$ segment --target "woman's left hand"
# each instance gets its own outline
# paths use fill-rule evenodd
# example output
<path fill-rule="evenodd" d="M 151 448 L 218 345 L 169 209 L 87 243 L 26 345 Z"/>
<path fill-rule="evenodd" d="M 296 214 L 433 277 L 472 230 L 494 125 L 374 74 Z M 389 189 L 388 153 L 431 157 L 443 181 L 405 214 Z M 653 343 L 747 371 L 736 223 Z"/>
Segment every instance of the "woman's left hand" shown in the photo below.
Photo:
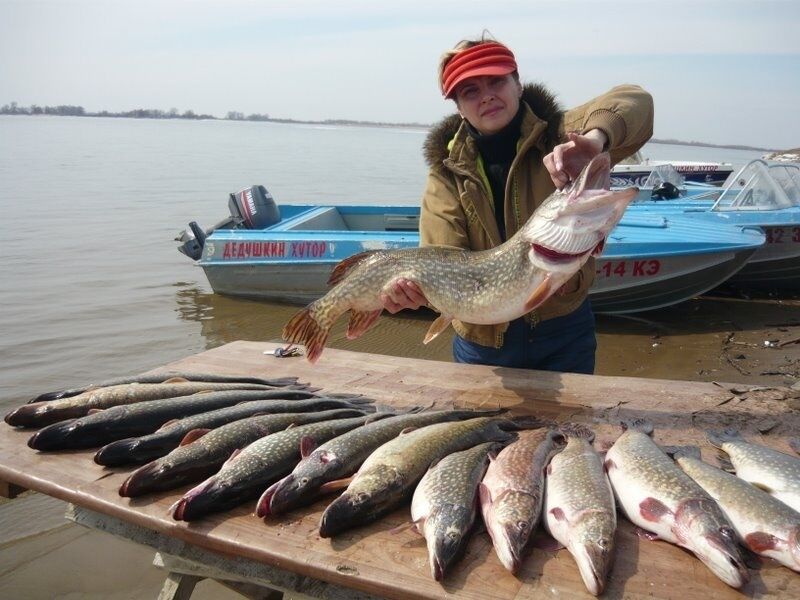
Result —
<path fill-rule="evenodd" d="M 544 157 L 543 162 L 549 173 L 557 189 L 562 189 L 571 181 L 577 178 L 584 167 L 596 156 L 601 153 L 608 139 L 605 133 L 599 129 L 593 129 L 584 134 L 569 133 L 567 142 L 555 146 L 552 152 Z"/>

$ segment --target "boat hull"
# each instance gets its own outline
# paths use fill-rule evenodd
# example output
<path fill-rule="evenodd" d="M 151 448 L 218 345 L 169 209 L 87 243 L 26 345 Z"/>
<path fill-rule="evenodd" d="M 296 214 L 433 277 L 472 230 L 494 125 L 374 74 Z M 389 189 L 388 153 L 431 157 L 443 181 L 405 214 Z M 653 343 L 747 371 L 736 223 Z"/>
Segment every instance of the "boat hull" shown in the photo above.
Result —
<path fill-rule="evenodd" d="M 666 307 L 700 295 L 718 286 L 740 271 L 754 253 L 756 248 L 749 248 L 735 252 L 677 257 L 666 260 L 660 259 L 599 260 L 595 282 L 590 291 L 590 297 L 593 309 L 597 314 L 622 314 L 639 312 Z M 620 265 L 627 265 L 627 269 L 620 269 Z"/>

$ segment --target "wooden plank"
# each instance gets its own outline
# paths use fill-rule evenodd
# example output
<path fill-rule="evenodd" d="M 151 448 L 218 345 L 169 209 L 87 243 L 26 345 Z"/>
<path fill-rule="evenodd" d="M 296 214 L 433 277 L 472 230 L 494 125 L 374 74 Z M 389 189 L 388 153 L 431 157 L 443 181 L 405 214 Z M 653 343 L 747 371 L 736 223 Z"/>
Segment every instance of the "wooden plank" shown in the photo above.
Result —
<path fill-rule="evenodd" d="M 202 578 L 190 575 L 175 573 L 168 573 L 164 585 L 159 593 L 158 600 L 189 600 L 193 592 L 196 585 Z"/>
<path fill-rule="evenodd" d="M 0 497 L 8 499 L 14 499 L 27 490 L 27 489 L 7 481 L 0 480 Z"/>
<path fill-rule="evenodd" d="M 326 500 L 265 523 L 253 516 L 250 504 L 191 524 L 174 522 L 166 511 L 184 489 L 133 500 L 120 498 L 116 491 L 131 469 L 105 469 L 91 462 L 92 452 L 34 453 L 25 445 L 30 433 L 2 427 L 0 431 L 0 477 L 160 534 L 172 542 L 263 563 L 310 578 L 388 598 L 431 598 L 506 599 L 546 593 L 588 598 L 572 558 L 566 551 L 554 552 L 531 550 L 518 577 L 510 576 L 497 561 L 486 532 L 474 534 L 463 559 L 441 586 L 430 578 L 424 541 L 411 530 L 392 534 L 392 529 L 408 521 L 407 506 L 383 519 L 330 540 L 320 539 L 316 531 Z M 640 416 L 655 422 L 657 441 L 666 444 L 699 444 L 708 459 L 714 455 L 704 440 L 703 429 L 716 426 L 740 427 L 748 437 L 780 449 L 788 448 L 787 437 L 800 429 L 800 414 L 778 398 L 730 391 L 732 387 L 703 383 L 549 373 L 400 358 L 327 349 L 316 366 L 300 358 L 280 359 L 262 354 L 275 348 L 276 343 L 236 342 L 169 364 L 165 368 L 263 376 L 295 376 L 330 391 L 363 393 L 399 407 L 436 402 L 438 407 L 508 407 L 516 414 L 529 414 L 588 423 L 598 432 L 598 446 L 617 437 L 619 419 Z M 612 597 L 738 598 L 740 593 L 727 587 L 693 556 L 665 542 L 641 542 L 629 524 L 623 521 L 618 531 L 616 559 L 607 593 Z M 743 593 L 763 597 L 800 597 L 800 576 L 767 560 Z M 766 437 L 758 434 L 756 424 L 766 419 L 778 422 Z"/>

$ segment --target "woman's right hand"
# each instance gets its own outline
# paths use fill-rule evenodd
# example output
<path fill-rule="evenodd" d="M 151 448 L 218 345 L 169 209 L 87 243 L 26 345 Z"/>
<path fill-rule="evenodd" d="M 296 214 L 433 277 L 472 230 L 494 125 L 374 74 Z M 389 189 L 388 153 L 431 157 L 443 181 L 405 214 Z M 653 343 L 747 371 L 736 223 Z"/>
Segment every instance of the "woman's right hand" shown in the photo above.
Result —
<path fill-rule="evenodd" d="M 398 279 L 393 285 L 380 295 L 385 310 L 390 313 L 394 314 L 404 309 L 418 309 L 419 307 L 427 305 L 427 300 L 421 290 L 414 282 L 404 279 Z"/>

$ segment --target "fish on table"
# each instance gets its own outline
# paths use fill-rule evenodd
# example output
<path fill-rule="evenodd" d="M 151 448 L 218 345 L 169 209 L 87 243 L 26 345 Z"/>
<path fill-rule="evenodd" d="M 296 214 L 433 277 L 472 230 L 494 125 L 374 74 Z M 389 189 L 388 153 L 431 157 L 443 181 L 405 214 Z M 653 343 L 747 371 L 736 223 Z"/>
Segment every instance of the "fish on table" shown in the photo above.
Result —
<path fill-rule="evenodd" d="M 800 572 L 800 513 L 762 490 L 738 477 L 700 460 L 700 456 L 693 456 L 685 452 L 678 452 L 674 457 L 679 466 L 708 493 L 719 505 L 732 524 L 738 535 L 741 543 L 750 550 L 760 555 L 772 558 L 791 569 Z"/>
<path fill-rule="evenodd" d="M 482 516 L 497 555 L 504 567 L 513 573 L 517 573 L 522 562 L 523 552 L 539 522 L 544 501 L 544 471 L 553 456 L 563 448 L 565 441 L 564 435 L 551 427 L 520 432 L 517 440 L 505 447 L 490 464 L 479 487 L 479 499 Z"/>
<path fill-rule="evenodd" d="M 74 388 L 70 388 L 43 393 L 31 399 L 29 403 L 52 400 L 74 396 L 89 390 L 99 388 L 131 383 L 162 383 L 168 380 L 177 378 L 189 381 L 194 381 L 228 383 L 245 383 L 266 385 L 276 387 L 292 385 L 297 383 L 298 377 L 261 378 L 249 376 L 227 375 L 210 373 L 175 371 L 165 371 L 156 373 L 148 373 L 114 378 Z"/>
<path fill-rule="evenodd" d="M 199 414 L 204 415 L 217 409 L 227 410 L 234 414 L 242 414 L 250 407 L 251 414 L 261 408 L 266 412 L 273 412 L 277 409 L 291 406 L 303 399 L 313 398 L 317 395 L 311 391 L 288 389 L 253 390 L 230 390 L 218 392 L 207 392 L 115 406 L 75 419 L 54 423 L 39 430 L 28 441 L 29 447 L 42 451 L 93 448 L 127 437 L 149 434 L 168 422 Z M 331 400 L 325 408 L 344 407 L 353 407 L 346 402 Z M 270 402 L 274 402 L 274 410 L 268 410 Z M 107 450 L 104 455 L 109 456 L 113 450 Z M 250 401 L 260 401 L 254 407 Z M 132 458 L 132 453 L 126 453 L 127 458 Z M 292 412 L 303 412 L 296 409 Z"/>
<path fill-rule="evenodd" d="M 106 409 L 115 406 L 145 401 L 184 396 L 204 392 L 231 390 L 275 390 L 276 386 L 257 384 L 206 382 L 190 381 L 174 378 L 161 383 L 133 383 L 93 389 L 71 397 L 33 403 L 24 405 L 7 414 L 4 420 L 10 425 L 20 427 L 40 427 L 68 419 L 82 417 L 93 411 Z M 305 385 L 298 385 L 294 389 L 309 389 Z"/>
<path fill-rule="evenodd" d="M 273 485 L 264 493 L 257 506 L 257 516 L 265 516 L 278 514 L 312 501 L 318 494 L 341 490 L 349 484 L 353 475 L 370 454 L 380 446 L 396 437 L 406 430 L 415 429 L 436 423 L 457 421 L 481 417 L 496 416 L 506 411 L 445 410 L 424 412 L 420 414 L 402 414 L 371 423 L 325 442 L 298 463 L 291 473 Z"/>
<path fill-rule="evenodd" d="M 227 510 L 259 496 L 267 486 L 288 473 L 302 457 L 308 454 L 315 445 L 362 425 L 371 420 L 383 418 L 389 413 L 346 417 L 344 409 L 340 409 L 340 417 L 293 427 L 263 437 L 251 443 L 229 458 L 218 472 L 187 492 L 171 508 L 175 520 L 192 521 L 212 513 Z"/>
<path fill-rule="evenodd" d="M 430 306 L 440 313 L 426 334 L 424 343 L 428 343 L 448 327 L 453 319 L 476 324 L 493 324 L 513 320 L 540 306 L 581 268 L 588 259 L 601 253 L 607 236 L 621 218 L 628 204 L 639 191 L 635 188 L 610 191 L 610 156 L 603 152 L 589 162 L 575 181 L 562 190 L 553 192 L 514 236 L 501 245 L 489 250 L 478 251 L 441 247 L 409 248 L 361 253 L 345 259 L 334 268 L 329 283 L 335 287 L 294 316 L 283 329 L 283 339 L 288 342 L 305 344 L 307 360 L 314 362 L 321 356 L 332 326 L 345 312 L 350 311 L 347 339 L 356 339 L 375 324 L 383 309 L 380 295 L 400 278 L 415 282 L 424 294 Z"/>
<path fill-rule="evenodd" d="M 734 528 L 719 506 L 709 494 L 680 468 L 652 439 L 652 424 L 642 420 L 634 420 L 623 425 L 624 431 L 607 452 L 604 464 L 618 504 L 627 518 L 636 525 L 660 538 L 690 551 L 702 561 L 717 577 L 734 588 L 742 587 L 749 579 L 749 573 L 738 545 Z"/>
<path fill-rule="evenodd" d="M 366 412 L 373 410 L 370 405 L 374 400 L 354 394 L 335 394 L 327 395 L 301 390 L 275 391 L 265 392 L 242 392 L 261 399 L 242 401 L 232 406 L 202 412 L 167 422 L 157 430 L 150 434 L 114 441 L 100 448 L 94 457 L 96 463 L 106 466 L 119 466 L 138 463 L 144 463 L 165 455 L 180 445 L 184 445 L 196 439 L 213 429 L 232 422 L 261 414 L 292 413 L 323 410 L 337 408 L 358 408 Z"/>
<path fill-rule="evenodd" d="M 339 408 L 333 409 L 258 415 L 234 421 L 214 429 L 174 449 L 169 453 L 146 464 L 133 471 L 118 489 L 121 496 L 133 497 L 156 491 L 172 489 L 188 483 L 199 481 L 216 473 L 232 456 L 259 439 L 284 430 L 288 427 L 340 418 L 361 416 L 369 411 L 361 408 Z"/>
<path fill-rule="evenodd" d="M 364 461 L 343 493 L 327 506 L 321 518 L 319 532 L 320 536 L 326 538 L 331 537 L 353 527 L 371 522 L 393 510 L 409 498 L 417 484 L 432 463 L 451 453 L 488 441 L 509 442 L 517 437 L 515 431 L 522 427 L 519 423 L 500 417 L 481 417 L 461 421 L 431 424 L 402 434 L 378 447 Z"/>
<path fill-rule="evenodd" d="M 491 454 L 502 449 L 502 443 L 486 442 L 465 450 L 450 454 L 428 469 L 414 491 L 411 503 L 411 518 L 417 530 L 426 540 L 432 577 L 437 581 L 442 580 L 449 567 L 454 564 L 463 552 L 477 512 L 476 503 L 478 486 L 486 470 Z"/>
<path fill-rule="evenodd" d="M 738 431 L 731 429 L 720 431 L 708 431 L 707 436 L 711 443 L 725 453 L 736 472 L 736 476 L 760 488 L 800 513 L 800 458 L 777 451 L 762 445 L 749 442 L 743 438 Z"/>
<path fill-rule="evenodd" d="M 561 426 L 560 431 L 567 436 L 566 446 L 552 458 L 546 469 L 545 485 L 544 528 L 573 555 L 587 590 L 596 596 L 603 592 L 607 576 L 614 558 L 614 538 L 617 524 L 615 503 L 612 489 L 604 468 L 603 459 L 593 447 L 594 432 L 582 426 Z"/>

